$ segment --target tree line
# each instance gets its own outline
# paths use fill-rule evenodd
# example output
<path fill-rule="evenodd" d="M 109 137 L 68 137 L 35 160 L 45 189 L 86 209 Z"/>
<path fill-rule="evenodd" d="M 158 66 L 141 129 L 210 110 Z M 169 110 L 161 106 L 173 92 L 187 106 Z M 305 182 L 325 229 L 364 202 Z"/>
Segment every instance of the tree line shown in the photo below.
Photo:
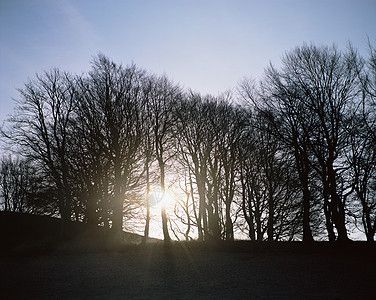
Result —
<path fill-rule="evenodd" d="M 134 65 L 124 66 L 113 62 L 102 54 L 94 57 L 89 73 L 78 76 L 56 69 L 37 75 L 20 89 L 15 110 L 2 129 L 2 135 L 12 153 L 2 158 L 0 170 L 0 197 L 3 210 L 60 216 L 64 222 L 74 220 L 110 228 L 116 233 L 132 228 L 134 222 L 143 222 L 145 238 L 150 234 L 151 204 L 150 197 L 152 187 L 158 185 L 163 194 L 173 182 L 181 190 L 172 211 L 161 208 L 163 236 L 168 242 L 173 234 L 178 239 L 219 240 L 233 240 L 238 231 L 251 240 L 302 240 L 306 242 L 321 239 L 346 241 L 354 227 L 363 232 L 368 241 L 373 241 L 376 229 L 376 49 L 370 45 L 368 57 L 364 58 L 350 45 L 344 52 L 333 47 L 304 45 L 284 54 L 280 67 L 268 66 L 261 81 L 245 79 L 233 91 L 214 96 L 183 89 L 165 76 L 154 75 Z"/>

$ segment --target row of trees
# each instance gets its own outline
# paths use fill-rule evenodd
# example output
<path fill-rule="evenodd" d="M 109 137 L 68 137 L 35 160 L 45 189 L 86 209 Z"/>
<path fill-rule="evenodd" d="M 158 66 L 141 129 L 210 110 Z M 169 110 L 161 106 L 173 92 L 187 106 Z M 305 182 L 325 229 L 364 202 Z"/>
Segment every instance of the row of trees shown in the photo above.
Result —
<path fill-rule="evenodd" d="M 3 130 L 3 136 L 23 160 L 2 159 L 0 187 L 3 209 L 60 215 L 64 221 L 74 220 L 113 228 L 118 233 L 136 220 L 145 220 L 144 235 L 148 237 L 151 214 L 150 194 L 153 186 L 159 185 L 162 193 L 172 186 L 178 191 L 174 210 L 162 208 L 161 215 L 164 240 L 169 241 L 171 231 L 178 238 L 206 240 L 233 240 L 237 231 L 247 235 L 252 240 L 302 240 L 307 242 L 327 236 L 329 240 L 348 240 L 348 230 L 355 226 L 365 233 L 367 240 L 374 240 L 376 227 L 376 51 L 371 47 L 369 58 L 364 60 L 351 48 L 342 52 L 335 48 L 304 45 L 286 54 L 283 59 L 281 68 L 268 67 L 260 84 L 248 79 L 242 82 L 235 93 L 228 92 L 216 97 L 183 90 L 164 76 L 151 75 L 133 65 L 125 67 L 114 63 L 101 54 L 96 57 L 88 74 L 77 77 L 55 69 L 35 78 L 21 89 L 17 109 Z"/>

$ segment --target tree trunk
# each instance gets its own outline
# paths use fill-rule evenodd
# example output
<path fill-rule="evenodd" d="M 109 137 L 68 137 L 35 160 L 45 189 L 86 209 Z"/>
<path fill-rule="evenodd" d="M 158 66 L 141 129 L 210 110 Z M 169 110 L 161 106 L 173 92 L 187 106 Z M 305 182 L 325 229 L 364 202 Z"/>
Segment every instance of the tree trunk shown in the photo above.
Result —
<path fill-rule="evenodd" d="M 241 171 L 241 175 L 240 176 L 241 180 L 242 194 L 242 209 L 244 216 L 245 219 L 248 225 L 249 229 L 248 235 L 251 241 L 253 241 L 256 239 L 255 232 L 253 216 L 251 205 L 250 197 L 250 193 L 248 189 L 247 188 L 246 183 L 243 176 L 243 171 Z M 248 204 L 248 208 L 247 210 L 247 205 L 245 204 Z"/>
<path fill-rule="evenodd" d="M 150 185 L 149 162 L 149 156 L 147 152 L 146 157 L 147 155 L 146 160 L 146 221 L 144 231 L 144 236 L 142 241 L 144 244 L 147 240 L 149 236 L 150 222 Z"/>
<path fill-rule="evenodd" d="M 366 198 L 366 193 L 364 188 L 362 192 L 357 185 L 356 190 L 357 195 L 361 202 L 362 206 L 362 221 L 367 241 L 374 241 L 374 236 L 376 227 L 371 225 L 373 224 L 372 223 L 370 213 L 370 209 L 367 203 Z"/>
<path fill-rule="evenodd" d="M 185 240 L 188 241 L 189 239 L 189 235 L 191 228 L 191 217 L 189 213 L 189 193 L 186 193 L 187 198 L 186 199 L 186 207 L 185 207 L 187 219 L 187 228 L 185 234 Z M 192 190 L 191 192 L 193 192 Z"/>
<path fill-rule="evenodd" d="M 330 204 L 331 211 L 333 218 L 334 223 L 336 227 L 338 235 L 338 241 L 347 241 L 348 239 L 346 226 L 345 221 L 345 213 L 344 208 L 342 204 L 336 189 L 336 176 L 334 168 L 332 163 L 328 163 L 328 178 L 327 176 L 328 181 L 329 193 L 331 201 L 331 206 Z"/>
<path fill-rule="evenodd" d="M 311 197 L 311 193 L 309 187 L 309 161 L 305 145 L 300 150 L 296 140 L 294 144 L 295 152 L 295 158 L 299 176 L 300 182 L 302 188 L 303 200 L 302 198 L 303 218 L 303 241 L 308 243 L 313 242 L 313 238 L 311 229 L 310 224 L 310 213 Z"/>
<path fill-rule="evenodd" d="M 162 207 L 161 211 L 162 223 L 162 228 L 163 232 L 164 240 L 165 243 L 169 243 L 171 239 L 169 234 L 168 227 L 168 219 L 166 209 L 165 207 Z M 160 172 L 160 181 L 162 193 L 163 195 L 165 192 L 165 167 L 164 163 L 161 158 L 157 161 L 159 162 Z"/>
<path fill-rule="evenodd" d="M 164 238 L 164 242 L 167 243 L 169 243 L 171 239 L 169 234 L 168 227 L 168 220 L 166 210 L 166 208 L 162 208 L 161 212 L 162 222 L 162 226 Z"/>
<path fill-rule="evenodd" d="M 329 197 L 324 195 L 324 205 L 323 205 L 325 217 L 325 223 L 328 235 L 328 240 L 331 242 L 336 240 L 336 236 L 334 230 L 331 216 L 331 212 L 330 203 L 328 198 Z"/>
<path fill-rule="evenodd" d="M 256 240 L 258 241 L 262 241 L 263 239 L 262 227 L 262 223 L 260 209 L 259 205 L 256 202 L 255 209 L 255 213 L 256 231 L 257 235 Z M 256 201 L 258 201 L 257 199 Z"/>
<path fill-rule="evenodd" d="M 310 226 L 310 213 L 311 195 L 308 184 L 309 184 L 308 177 L 308 172 L 305 170 L 303 170 L 301 178 L 301 181 L 303 193 L 303 242 L 307 242 L 308 243 L 313 242 L 313 238 L 312 233 Z"/>
<path fill-rule="evenodd" d="M 225 237 L 227 241 L 233 241 L 234 239 L 233 225 L 231 217 L 231 202 L 226 201 L 226 210 L 225 208 L 226 214 L 226 222 L 225 226 L 226 228 L 225 233 Z"/>
<path fill-rule="evenodd" d="M 123 201 L 121 193 L 121 176 L 120 163 L 115 160 L 114 167 L 115 168 L 114 173 L 114 186 L 113 211 L 112 228 L 115 234 L 120 236 L 122 232 L 123 222 Z M 116 155 L 117 158 L 120 155 Z"/>
<path fill-rule="evenodd" d="M 197 185 L 199 197 L 199 214 L 201 223 L 202 233 L 202 240 L 206 240 L 207 238 L 208 229 L 208 225 L 206 209 L 205 189 L 204 184 L 206 183 L 205 182 L 200 174 L 196 180 L 197 180 Z"/>
<path fill-rule="evenodd" d="M 86 202 L 87 203 L 86 212 L 87 222 L 89 226 L 95 226 L 97 225 L 96 208 L 95 197 L 96 193 L 94 193 L 93 188 L 89 186 L 89 190 L 86 196 L 87 197 Z"/>
<path fill-rule="evenodd" d="M 303 242 L 308 243 L 313 242 L 313 238 L 312 233 L 310 226 L 310 194 L 309 190 L 306 189 L 309 187 L 304 187 L 303 190 Z"/>
<path fill-rule="evenodd" d="M 366 234 L 367 241 L 370 242 L 374 242 L 374 232 L 370 231 L 369 230 Z"/>
<path fill-rule="evenodd" d="M 189 181 L 191 192 L 192 205 L 193 209 L 194 216 L 196 220 L 198 233 L 198 241 L 203 241 L 203 232 L 201 224 L 201 219 L 200 210 L 199 208 L 197 212 L 195 201 L 195 198 L 193 192 L 194 191 L 192 178 L 190 172 L 189 175 Z M 196 178 L 197 180 L 197 177 Z"/>
<path fill-rule="evenodd" d="M 328 235 L 328 239 L 331 243 L 332 242 L 336 240 L 336 236 L 334 231 L 332 217 L 332 212 L 331 205 L 332 205 L 329 200 L 329 187 L 327 178 L 327 174 L 325 166 L 321 168 L 321 178 L 323 186 L 323 207 L 325 218 L 325 223 Z"/>
<path fill-rule="evenodd" d="M 268 241 L 273 241 L 274 237 L 274 207 L 273 198 L 271 194 L 271 189 L 269 188 L 268 204 L 269 210 L 268 214 L 267 229 Z"/>

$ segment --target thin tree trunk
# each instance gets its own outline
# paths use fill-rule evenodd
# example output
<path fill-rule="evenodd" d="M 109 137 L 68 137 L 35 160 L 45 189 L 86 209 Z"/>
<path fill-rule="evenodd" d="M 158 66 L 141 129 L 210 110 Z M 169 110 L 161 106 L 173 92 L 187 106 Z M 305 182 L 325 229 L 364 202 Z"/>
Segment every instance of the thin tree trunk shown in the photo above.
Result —
<path fill-rule="evenodd" d="M 308 168 L 308 164 L 307 160 L 304 164 L 304 168 L 303 168 L 301 176 L 301 180 L 303 196 L 303 242 L 308 243 L 313 242 L 313 238 L 312 233 L 310 226 L 310 214 L 311 194 L 309 188 Z"/>
<path fill-rule="evenodd" d="M 232 241 L 234 240 L 233 225 L 231 217 L 231 202 L 227 201 L 226 202 L 226 206 L 225 210 L 226 216 L 226 223 L 225 228 L 226 226 L 225 236 L 227 241 Z"/>
<path fill-rule="evenodd" d="M 249 198 L 250 198 L 250 194 L 247 188 L 245 180 L 243 174 L 243 170 L 241 170 L 240 177 L 241 181 L 242 193 L 242 209 L 244 216 L 249 228 L 248 237 L 249 235 L 250 240 L 254 241 L 256 239 L 254 226 L 253 215 Z M 246 205 L 248 202 L 248 210 L 246 206 Z"/>
<path fill-rule="evenodd" d="M 150 183 L 149 164 L 149 158 L 147 153 L 146 164 L 146 220 L 144 232 L 143 243 L 147 243 L 146 242 L 149 237 L 150 221 Z"/>
<path fill-rule="evenodd" d="M 271 185 L 269 184 L 270 188 L 269 186 L 268 205 L 269 210 L 268 214 L 267 229 L 268 241 L 273 241 L 274 237 L 274 204 L 273 197 L 271 193 Z"/>
<path fill-rule="evenodd" d="M 165 243 L 169 243 L 171 239 L 169 234 L 168 227 L 168 219 L 166 209 L 165 207 L 162 207 L 161 211 L 162 223 L 162 228 L 163 232 L 164 240 Z M 159 162 L 160 172 L 160 181 L 162 193 L 163 195 L 165 192 L 165 168 L 164 163 L 160 158 Z"/>
<path fill-rule="evenodd" d="M 121 196 L 121 177 L 120 162 L 118 162 L 115 158 L 114 165 L 114 179 L 115 183 L 114 186 L 113 213 L 112 228 L 115 234 L 120 236 L 122 232 L 123 222 L 123 200 Z M 119 154 L 117 154 L 116 157 L 119 157 Z"/>
<path fill-rule="evenodd" d="M 303 214 L 303 242 L 309 242 L 307 243 L 313 242 L 313 237 L 310 225 L 310 213 L 311 197 L 311 193 L 309 187 L 309 162 L 306 147 L 304 146 L 300 150 L 296 139 L 294 144 L 295 152 L 295 158 L 299 176 L 300 182 L 302 188 L 303 200 L 302 198 Z"/>

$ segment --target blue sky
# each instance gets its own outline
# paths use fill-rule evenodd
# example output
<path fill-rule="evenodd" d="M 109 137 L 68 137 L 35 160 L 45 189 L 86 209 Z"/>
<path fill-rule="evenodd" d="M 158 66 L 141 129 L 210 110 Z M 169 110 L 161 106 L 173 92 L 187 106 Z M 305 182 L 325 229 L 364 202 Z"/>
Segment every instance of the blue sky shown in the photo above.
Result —
<path fill-rule="evenodd" d="M 32 0 L 28 1 L 0 0 L 0 124 L 12 110 L 14 103 L 11 99 L 17 97 L 16 87 L 20 87 L 37 72 L 56 67 L 76 73 L 81 73 L 88 70 L 92 56 L 100 52 L 123 64 L 134 63 L 155 73 L 164 73 L 183 86 L 205 93 L 217 94 L 236 85 L 244 77 L 259 77 L 270 61 L 278 65 L 283 53 L 304 42 L 320 44 L 335 44 L 344 49 L 349 40 L 363 53 L 367 47 L 367 35 L 376 45 L 376 1 L 303 0 L 245 1 L 192 1 L 154 1 L 150 0 L 128 1 Z"/>

